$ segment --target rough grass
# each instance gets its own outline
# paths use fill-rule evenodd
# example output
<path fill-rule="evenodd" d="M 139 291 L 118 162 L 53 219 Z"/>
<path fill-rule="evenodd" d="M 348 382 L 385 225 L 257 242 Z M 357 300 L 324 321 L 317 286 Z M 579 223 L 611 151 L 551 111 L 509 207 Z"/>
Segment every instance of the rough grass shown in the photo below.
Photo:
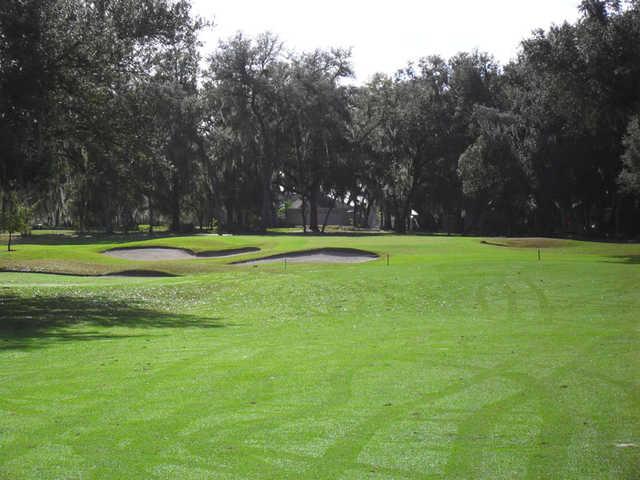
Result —
<path fill-rule="evenodd" d="M 490 478 L 637 479 L 640 475 L 640 411 L 639 246 L 574 242 L 545 250 L 540 263 L 534 250 L 492 246 L 470 238 L 375 236 L 314 237 L 277 235 L 262 237 L 166 237 L 143 243 L 181 247 L 199 251 L 255 245 L 263 250 L 254 257 L 310 248 L 351 247 L 383 254 L 380 260 L 358 265 L 288 265 L 232 266 L 229 259 L 202 259 L 168 262 L 141 262 L 145 269 L 168 269 L 179 278 L 87 278 L 17 273 L 0 273 L 0 479 L 102 478 L 328 478 Z M 0 253 L 0 265 L 70 271 L 136 269 L 140 262 L 119 261 L 98 253 L 106 249 L 130 244 L 123 237 L 85 242 L 71 239 L 53 244 L 18 244 L 16 253 Z"/>

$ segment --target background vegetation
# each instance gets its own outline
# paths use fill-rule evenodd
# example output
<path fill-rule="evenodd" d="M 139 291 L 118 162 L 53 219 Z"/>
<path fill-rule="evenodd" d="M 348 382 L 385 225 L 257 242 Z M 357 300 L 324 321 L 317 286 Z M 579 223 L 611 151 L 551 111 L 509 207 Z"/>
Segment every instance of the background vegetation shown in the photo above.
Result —
<path fill-rule="evenodd" d="M 206 24 L 191 15 L 189 1 L 81 0 L 3 0 L 0 10 L 0 197 L 4 212 L 13 192 L 34 209 L 34 222 L 78 228 L 135 229 L 137 224 L 167 223 L 174 231 L 215 224 L 227 230 L 264 230 L 277 224 L 277 210 L 293 196 L 301 198 L 311 231 L 321 229 L 318 206 L 351 205 L 354 225 L 366 227 L 371 209 L 381 211 L 383 227 L 402 232 L 410 228 L 429 231 L 637 236 L 640 225 L 640 126 L 640 3 L 636 0 L 583 0 L 580 21 L 533 32 L 522 44 L 518 58 L 508 65 L 498 65 L 488 53 L 461 53 L 450 59 L 428 56 L 391 75 L 378 74 L 367 85 L 350 86 L 350 53 L 342 48 L 291 54 L 278 38 L 268 33 L 252 39 L 238 33 L 201 58 L 198 33 Z"/>

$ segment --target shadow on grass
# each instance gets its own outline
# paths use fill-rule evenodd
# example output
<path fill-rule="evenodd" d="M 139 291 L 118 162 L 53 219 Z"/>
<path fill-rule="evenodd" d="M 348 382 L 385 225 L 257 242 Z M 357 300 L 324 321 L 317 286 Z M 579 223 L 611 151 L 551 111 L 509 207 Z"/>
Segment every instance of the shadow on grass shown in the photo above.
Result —
<path fill-rule="evenodd" d="M 287 237 L 317 237 L 321 238 L 342 237 L 350 237 L 354 238 L 363 237 L 379 237 L 392 234 L 391 232 L 375 231 L 345 231 L 339 232 L 335 231 L 325 232 L 309 232 L 297 231 L 287 232 L 270 231 L 263 233 L 247 233 L 242 235 L 253 236 L 278 237 L 282 236 Z"/>
<path fill-rule="evenodd" d="M 183 234 L 161 233 L 154 234 L 142 233 L 116 234 L 92 233 L 83 234 L 78 233 L 74 234 L 35 234 L 30 236 L 20 237 L 16 237 L 15 242 L 16 246 L 23 245 L 85 245 L 114 244 L 159 239 L 191 236 L 194 234 Z"/>
<path fill-rule="evenodd" d="M 636 265 L 640 264 L 640 255 L 618 255 L 616 256 L 609 256 L 610 260 L 607 262 L 610 263 L 625 264 Z"/>
<path fill-rule="evenodd" d="M 65 296 L 27 297 L 11 295 L 0 296 L 0 350 L 36 348 L 59 342 L 117 339 L 145 336 L 140 334 L 128 335 L 114 334 L 102 328 L 122 327 L 158 329 L 167 328 L 221 328 L 227 326 L 218 319 L 194 315 L 161 312 L 145 307 L 137 300 L 116 300 L 104 297 L 81 298 Z"/>
<path fill-rule="evenodd" d="M 204 232 L 194 231 L 196 232 L 184 233 L 160 232 L 151 234 L 138 232 L 109 234 L 97 232 L 89 233 L 35 233 L 30 236 L 17 236 L 14 240 L 16 247 L 23 245 L 106 245 L 161 239 L 187 237 L 201 234 Z M 387 235 L 393 232 L 365 230 L 330 231 L 323 233 L 304 232 L 302 230 L 285 232 L 273 231 L 262 232 L 242 231 L 234 231 L 231 235 L 256 236 L 267 236 L 314 237 L 373 237 Z M 0 247 L 7 242 L 5 236 L 0 236 Z"/>

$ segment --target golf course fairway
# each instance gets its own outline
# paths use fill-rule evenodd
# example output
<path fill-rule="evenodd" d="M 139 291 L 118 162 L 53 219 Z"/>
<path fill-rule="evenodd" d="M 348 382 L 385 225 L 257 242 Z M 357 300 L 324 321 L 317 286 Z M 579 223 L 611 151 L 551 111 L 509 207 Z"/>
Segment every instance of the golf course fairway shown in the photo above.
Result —
<path fill-rule="evenodd" d="M 640 479 L 640 245 L 535 239 L 516 240 L 434 236 L 356 235 L 313 236 L 274 234 L 263 236 L 180 236 L 159 238 L 35 236 L 15 245 L 16 252 L 0 252 L 0 285 L 0 479 L 552 479 Z M 374 253 L 380 257 L 365 263 L 271 263 L 248 265 L 232 262 L 324 248 L 348 248 Z M 253 248 L 235 257 L 134 261 L 104 255 L 108 249 L 135 246 L 181 248 L 196 252 Z M 165 277 L 107 275 L 140 270 L 174 275 Z"/>

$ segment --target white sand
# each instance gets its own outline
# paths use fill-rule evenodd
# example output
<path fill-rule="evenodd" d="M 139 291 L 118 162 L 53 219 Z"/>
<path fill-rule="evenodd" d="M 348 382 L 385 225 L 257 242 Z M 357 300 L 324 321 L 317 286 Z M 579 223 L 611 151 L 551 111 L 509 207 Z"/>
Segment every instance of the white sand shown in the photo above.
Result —
<path fill-rule="evenodd" d="M 201 258 L 211 258 L 228 257 L 258 251 L 259 249 L 251 247 L 244 248 L 202 252 L 197 254 L 185 249 L 171 248 L 156 247 L 152 248 L 128 248 L 114 249 L 103 252 L 105 254 L 114 257 L 128 260 L 149 261 L 175 260 Z"/>
<path fill-rule="evenodd" d="M 185 250 L 166 248 L 142 248 L 138 249 L 116 249 L 104 252 L 106 255 L 118 258 L 130 260 L 154 261 L 163 260 L 167 260 L 190 259 L 197 258 L 195 255 Z"/>
<path fill-rule="evenodd" d="M 267 257 L 259 259 L 237 262 L 235 264 L 248 265 L 282 262 L 286 259 L 287 263 L 361 263 L 371 261 L 380 257 L 372 253 L 357 250 L 327 249 L 316 250 L 304 252 L 294 252 Z"/>

